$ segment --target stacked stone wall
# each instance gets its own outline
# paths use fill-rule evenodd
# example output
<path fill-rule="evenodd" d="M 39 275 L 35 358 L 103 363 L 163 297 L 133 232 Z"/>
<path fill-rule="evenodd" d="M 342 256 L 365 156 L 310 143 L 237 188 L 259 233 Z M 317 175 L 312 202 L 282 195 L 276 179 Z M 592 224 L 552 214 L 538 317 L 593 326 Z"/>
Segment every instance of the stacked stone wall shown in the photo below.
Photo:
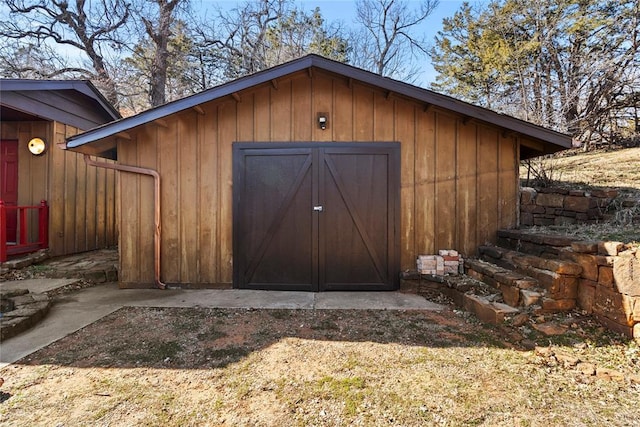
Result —
<path fill-rule="evenodd" d="M 594 316 L 610 329 L 634 338 L 640 341 L 640 247 L 617 242 L 605 241 L 572 241 L 571 237 L 539 234 L 524 230 L 503 230 L 498 233 L 498 242 L 501 246 L 545 258 L 569 261 L 579 265 L 582 269 L 577 278 L 577 290 L 576 299 L 578 308 Z"/>
<path fill-rule="evenodd" d="M 579 223 L 595 223 L 607 218 L 607 210 L 618 194 L 617 190 L 610 189 L 586 191 L 580 190 L 572 190 L 557 188 L 541 188 L 537 189 L 526 187 L 521 189 L 520 198 L 520 225 L 525 226 L 537 226 L 560 225 Z"/>
<path fill-rule="evenodd" d="M 571 246 L 560 251 L 560 258 L 580 264 L 583 268 L 578 285 L 578 306 L 586 312 L 594 315 L 609 328 L 616 331 L 640 340 L 640 248 L 630 248 L 619 242 L 574 242 Z"/>

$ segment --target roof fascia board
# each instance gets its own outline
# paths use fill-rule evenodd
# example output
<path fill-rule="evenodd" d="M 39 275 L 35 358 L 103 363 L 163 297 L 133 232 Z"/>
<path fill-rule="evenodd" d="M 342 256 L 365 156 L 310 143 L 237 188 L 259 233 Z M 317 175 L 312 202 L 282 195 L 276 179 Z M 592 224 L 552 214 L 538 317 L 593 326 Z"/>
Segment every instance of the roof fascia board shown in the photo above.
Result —
<path fill-rule="evenodd" d="M 102 124 L 78 115 L 68 111 L 64 111 L 53 106 L 39 102 L 35 99 L 23 96 L 18 92 L 4 92 L 2 95 L 2 103 L 13 109 L 47 120 L 55 121 L 76 127 L 83 130 L 92 128 Z"/>
<path fill-rule="evenodd" d="M 146 111 L 94 129 L 70 138 L 67 143 L 67 148 L 75 148 L 90 142 L 108 137 L 165 117 L 177 112 L 189 109 L 199 105 L 234 93 L 252 86 L 268 82 L 274 79 L 301 70 L 311 65 L 299 65 L 303 62 L 311 64 L 309 56 L 299 60 L 283 64 L 279 66 L 214 87 L 205 91 Z"/>
<path fill-rule="evenodd" d="M 567 148 L 571 148 L 571 140 L 570 136 L 512 117 L 441 94 L 422 88 L 381 76 L 337 62 L 325 60 L 323 64 L 313 64 L 320 68 L 337 73 L 346 75 L 351 78 L 365 82 L 436 106 L 463 114 L 496 125 L 559 145 Z M 329 67 L 323 66 L 330 63 Z"/>
<path fill-rule="evenodd" d="M 0 79 L 0 92 L 4 93 L 12 91 L 47 91 L 74 90 L 83 95 L 97 102 L 103 110 L 111 116 L 113 120 L 120 119 L 122 116 L 90 81 L 86 80 L 45 80 L 23 79 Z"/>

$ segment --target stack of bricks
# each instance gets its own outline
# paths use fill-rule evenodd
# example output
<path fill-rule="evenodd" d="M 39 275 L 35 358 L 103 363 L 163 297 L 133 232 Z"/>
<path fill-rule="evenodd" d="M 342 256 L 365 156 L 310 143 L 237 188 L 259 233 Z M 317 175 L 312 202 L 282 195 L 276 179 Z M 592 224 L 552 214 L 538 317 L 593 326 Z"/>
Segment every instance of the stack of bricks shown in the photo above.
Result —
<path fill-rule="evenodd" d="M 437 276 L 443 276 L 447 274 L 456 275 L 463 272 L 463 259 L 456 250 L 440 250 L 438 255 L 420 255 L 417 259 L 417 269 L 421 274 Z"/>

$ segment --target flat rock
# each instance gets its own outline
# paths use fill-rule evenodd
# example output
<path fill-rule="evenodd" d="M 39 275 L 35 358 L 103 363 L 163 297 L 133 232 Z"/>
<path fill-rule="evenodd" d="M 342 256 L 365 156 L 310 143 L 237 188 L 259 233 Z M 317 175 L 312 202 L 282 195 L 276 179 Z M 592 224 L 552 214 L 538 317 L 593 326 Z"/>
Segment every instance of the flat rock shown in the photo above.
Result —
<path fill-rule="evenodd" d="M 529 316 L 528 315 L 524 313 L 519 313 L 521 314 L 518 314 L 512 318 L 512 322 L 513 326 L 518 327 L 525 325 L 529 320 Z"/>
<path fill-rule="evenodd" d="M 567 326 L 557 324 L 552 322 L 540 324 L 533 324 L 533 328 L 544 334 L 548 336 L 561 335 L 567 332 L 568 328 Z"/>
<path fill-rule="evenodd" d="M 573 251 L 579 253 L 596 254 L 598 251 L 598 241 L 577 241 L 571 243 L 571 247 Z"/>
<path fill-rule="evenodd" d="M 79 281 L 79 279 L 62 279 L 43 278 L 39 279 L 33 279 L 9 281 L 0 283 L 0 291 L 4 292 L 5 290 L 9 291 L 18 289 L 27 290 L 32 293 L 41 293 L 46 292 L 66 286 L 70 285 Z"/>

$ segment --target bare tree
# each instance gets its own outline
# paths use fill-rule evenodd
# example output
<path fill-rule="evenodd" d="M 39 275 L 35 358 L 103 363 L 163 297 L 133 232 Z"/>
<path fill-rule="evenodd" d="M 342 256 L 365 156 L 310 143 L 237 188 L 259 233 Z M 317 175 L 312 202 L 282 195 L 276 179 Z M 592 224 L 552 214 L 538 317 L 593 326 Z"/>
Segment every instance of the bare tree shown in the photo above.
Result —
<path fill-rule="evenodd" d="M 309 14 L 296 8 L 292 0 L 261 0 L 247 2 L 238 7 L 226 12 L 220 11 L 216 20 L 211 24 L 204 23 L 196 26 L 199 32 L 198 45 L 207 46 L 207 50 L 217 56 L 222 67 L 218 69 L 221 80 L 227 80 L 253 73 L 309 53 L 315 53 L 340 61 L 346 61 L 348 46 L 346 38 L 342 36 L 342 30 L 339 26 L 326 24 L 318 7 Z"/>
<path fill-rule="evenodd" d="M 266 39 L 270 28 L 285 12 L 287 5 L 287 0 L 261 0 L 256 2 L 247 2 L 240 8 L 234 9 L 227 13 L 220 13 L 219 19 L 225 38 L 219 40 L 215 43 L 224 49 L 226 56 L 226 67 L 225 78 L 236 78 L 240 76 L 250 74 L 266 68 L 266 56 L 267 46 Z"/>
<path fill-rule="evenodd" d="M 73 72 L 79 72 L 90 76 L 103 89 L 108 100 L 115 105 L 118 101 L 116 85 L 111 76 L 106 58 L 109 51 L 118 49 L 122 45 L 118 32 L 124 27 L 130 16 L 130 5 L 124 0 L 96 0 L 92 1 L 80 0 L 71 1 L 61 0 L 4 0 L 5 5 L 8 9 L 8 18 L 0 22 L 0 39 L 9 40 L 18 40 L 39 47 L 49 43 L 55 43 L 61 51 L 63 46 L 70 48 L 69 56 L 78 56 L 90 63 L 86 65 L 78 60 L 79 65 L 73 68 Z"/>
<path fill-rule="evenodd" d="M 17 40 L 9 40 L 0 46 L 0 76 L 6 78 L 33 79 L 52 79 L 61 76 L 67 76 L 77 78 L 92 78 L 85 69 L 71 66 L 50 46 L 46 44 L 36 45 L 32 43 L 27 43 Z"/>
<path fill-rule="evenodd" d="M 412 59 L 428 54 L 427 43 L 424 37 L 417 34 L 417 27 L 427 19 L 439 4 L 439 0 L 420 0 L 415 8 L 410 7 L 417 3 L 404 0 L 358 0 L 356 4 L 357 10 L 356 20 L 361 28 L 350 36 L 353 49 L 351 63 L 381 75 L 390 76 L 401 79 L 413 79 L 418 69 L 410 66 Z"/>
<path fill-rule="evenodd" d="M 140 16 L 147 35 L 154 43 L 154 50 L 153 59 L 150 67 L 149 86 L 149 95 L 151 106 L 155 107 L 166 103 L 166 88 L 170 54 L 169 47 L 169 42 L 172 35 L 172 28 L 175 18 L 174 13 L 179 4 L 186 4 L 189 0 L 147 0 L 157 6 L 157 13 L 152 13 L 146 16 Z"/>

